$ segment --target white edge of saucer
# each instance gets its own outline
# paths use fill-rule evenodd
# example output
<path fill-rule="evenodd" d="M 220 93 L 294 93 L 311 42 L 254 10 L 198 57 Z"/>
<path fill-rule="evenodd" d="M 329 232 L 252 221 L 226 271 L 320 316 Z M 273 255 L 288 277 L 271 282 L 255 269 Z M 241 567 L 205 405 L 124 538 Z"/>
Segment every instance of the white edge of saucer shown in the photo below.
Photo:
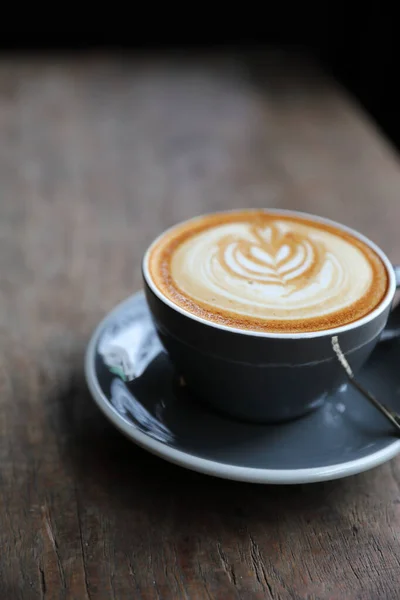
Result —
<path fill-rule="evenodd" d="M 135 298 L 144 297 L 142 289 L 116 306 L 98 325 L 93 333 L 86 350 L 84 367 L 87 385 L 96 403 L 105 416 L 124 434 L 138 445 L 151 453 L 179 466 L 208 475 L 221 478 L 252 483 L 290 485 L 327 481 L 346 477 L 372 469 L 390 460 L 400 452 L 400 440 L 396 440 L 384 448 L 370 455 L 351 461 L 323 467 L 295 469 L 273 469 L 251 468 L 231 465 L 197 457 L 180 450 L 171 447 L 154 439 L 138 430 L 134 425 L 123 418 L 114 408 L 103 394 L 95 376 L 94 362 L 95 350 L 99 337 L 103 329 L 115 316 L 118 312 L 131 303 Z"/>

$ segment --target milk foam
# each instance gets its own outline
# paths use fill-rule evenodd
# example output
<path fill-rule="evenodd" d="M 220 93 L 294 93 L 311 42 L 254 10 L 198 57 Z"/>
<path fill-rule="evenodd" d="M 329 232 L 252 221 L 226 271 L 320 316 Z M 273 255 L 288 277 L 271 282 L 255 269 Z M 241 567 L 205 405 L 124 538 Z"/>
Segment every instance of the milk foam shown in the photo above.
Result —
<path fill-rule="evenodd" d="M 174 227 L 156 241 L 148 255 L 148 269 L 154 283 L 169 300 L 187 311 L 204 319 L 237 328 L 271 332 L 301 332 L 326 330 L 350 323 L 366 315 L 379 305 L 385 296 L 389 282 L 389 276 L 384 263 L 375 251 L 365 242 L 334 224 L 318 221 L 306 216 L 264 211 L 246 210 L 205 216 Z"/>
<path fill-rule="evenodd" d="M 196 233 L 181 243 L 171 257 L 170 268 L 173 281 L 184 295 L 204 305 L 209 305 L 211 311 L 228 311 L 242 317 L 294 320 L 315 318 L 346 309 L 368 293 L 374 274 L 370 263 L 362 250 L 340 235 L 295 221 L 277 219 L 264 225 L 242 222 L 225 223 Z"/>

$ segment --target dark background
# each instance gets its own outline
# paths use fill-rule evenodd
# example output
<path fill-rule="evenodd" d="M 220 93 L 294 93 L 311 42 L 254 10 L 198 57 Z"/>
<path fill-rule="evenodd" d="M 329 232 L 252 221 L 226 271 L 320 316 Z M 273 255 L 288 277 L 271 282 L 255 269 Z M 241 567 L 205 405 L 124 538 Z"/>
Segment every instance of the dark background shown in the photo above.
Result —
<path fill-rule="evenodd" d="M 0 54 L 13 52 L 46 53 L 101 51 L 116 51 L 126 53 L 161 51 L 169 52 L 214 51 L 218 48 L 240 50 L 275 46 L 312 54 L 354 95 L 394 144 L 400 149 L 400 93 L 398 83 L 399 74 L 400 38 L 395 32 L 397 17 L 389 2 L 378 7 L 367 2 L 362 4 L 334 2 L 317 8 L 311 3 L 299 6 L 293 4 L 258 7 L 241 4 L 240 10 L 232 5 L 223 9 L 223 5 L 182 5 L 182 10 L 170 8 L 166 14 L 156 7 L 145 5 L 90 5 L 77 8 L 72 5 L 57 18 L 51 13 L 29 13 L 22 9 L 25 25 L 11 23 L 0 35 Z"/>

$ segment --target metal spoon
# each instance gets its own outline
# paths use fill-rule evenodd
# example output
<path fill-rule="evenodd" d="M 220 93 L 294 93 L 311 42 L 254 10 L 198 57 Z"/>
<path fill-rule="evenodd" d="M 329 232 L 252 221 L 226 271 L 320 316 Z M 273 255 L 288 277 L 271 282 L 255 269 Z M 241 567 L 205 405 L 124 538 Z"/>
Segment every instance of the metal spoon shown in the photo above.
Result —
<path fill-rule="evenodd" d="M 356 380 L 354 374 L 341 349 L 339 344 L 338 337 L 334 336 L 331 340 L 333 349 L 339 361 L 343 367 L 351 384 L 367 399 L 393 424 L 399 433 L 400 431 L 400 415 L 380 402 Z"/>

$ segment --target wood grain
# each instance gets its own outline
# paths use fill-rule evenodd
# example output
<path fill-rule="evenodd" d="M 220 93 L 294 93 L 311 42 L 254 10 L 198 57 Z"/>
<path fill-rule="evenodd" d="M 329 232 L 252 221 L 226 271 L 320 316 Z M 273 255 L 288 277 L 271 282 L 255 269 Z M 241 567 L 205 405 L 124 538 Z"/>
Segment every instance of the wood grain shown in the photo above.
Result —
<path fill-rule="evenodd" d="M 94 56 L 2 59 L 0 63 L 0 338 L 2 352 L 0 410 L 0 598 L 7 600 L 53 599 L 222 600 L 395 600 L 400 576 L 400 463 L 397 459 L 368 473 L 335 482 L 287 488 L 238 484 L 195 474 L 166 463 L 135 447 L 107 423 L 88 396 L 82 373 L 82 357 L 91 331 L 109 309 L 141 286 L 139 264 L 145 248 L 155 235 L 178 220 L 211 210 L 232 207 L 284 206 L 315 212 L 357 227 L 385 248 L 391 259 L 400 263 L 400 168 L 394 151 L 349 97 L 311 62 L 271 52 L 249 56 Z"/>

